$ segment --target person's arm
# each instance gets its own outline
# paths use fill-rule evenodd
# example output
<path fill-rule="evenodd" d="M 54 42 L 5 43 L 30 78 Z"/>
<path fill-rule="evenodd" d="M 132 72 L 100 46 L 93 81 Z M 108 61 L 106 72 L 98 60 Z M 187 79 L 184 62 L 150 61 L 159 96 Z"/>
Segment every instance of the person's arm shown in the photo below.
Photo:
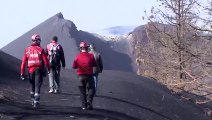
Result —
<path fill-rule="evenodd" d="M 97 62 L 93 54 L 92 55 L 92 61 L 93 67 L 97 67 Z"/>
<path fill-rule="evenodd" d="M 26 50 L 25 49 L 24 55 L 22 59 L 21 68 L 21 74 L 20 78 L 21 80 L 25 80 L 25 69 L 28 59 L 26 54 Z"/>
<path fill-rule="evenodd" d="M 100 54 L 99 57 L 99 62 L 100 74 L 103 70 L 103 64 L 102 59 Z"/>
<path fill-rule="evenodd" d="M 44 50 L 42 50 L 42 54 L 41 52 L 42 58 L 43 60 L 46 67 L 47 67 L 48 71 L 50 71 L 50 67 L 49 62 L 47 58 L 47 56 Z"/>
<path fill-rule="evenodd" d="M 72 68 L 75 69 L 79 68 L 78 67 L 77 60 L 77 56 L 74 60 L 73 65 L 72 63 Z"/>
<path fill-rule="evenodd" d="M 62 65 L 62 66 L 64 69 L 66 65 L 65 61 L 65 57 L 63 49 L 61 45 L 60 46 L 60 56 L 61 60 L 60 58 Z"/>
<path fill-rule="evenodd" d="M 24 75 L 25 73 L 25 67 L 27 62 L 27 58 L 26 51 L 25 49 L 24 55 L 22 59 L 21 68 L 21 75 Z"/>

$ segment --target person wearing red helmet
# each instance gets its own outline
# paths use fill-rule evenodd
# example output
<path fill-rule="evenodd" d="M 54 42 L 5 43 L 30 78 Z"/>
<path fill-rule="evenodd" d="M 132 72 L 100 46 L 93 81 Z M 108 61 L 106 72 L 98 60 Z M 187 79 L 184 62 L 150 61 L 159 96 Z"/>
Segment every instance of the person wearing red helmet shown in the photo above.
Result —
<path fill-rule="evenodd" d="M 42 84 L 43 78 L 43 72 L 46 66 L 49 72 L 50 68 L 49 63 L 47 59 L 47 55 L 45 53 L 44 49 L 40 47 L 41 38 L 38 34 L 34 34 L 33 36 L 32 34 L 32 42 L 31 46 L 27 47 L 25 50 L 24 55 L 22 59 L 21 70 L 21 79 L 24 80 L 25 78 L 25 68 L 27 65 L 28 71 L 28 77 L 31 84 L 31 88 L 30 95 L 32 99 L 32 103 L 33 107 L 38 107 L 39 103 L 40 95 L 40 89 Z"/>
<path fill-rule="evenodd" d="M 75 58 L 73 63 L 72 68 L 77 69 L 77 73 L 79 81 L 79 87 L 78 85 L 80 92 L 80 97 L 82 104 L 82 108 L 83 110 L 88 109 L 92 110 L 93 108 L 92 103 L 95 92 L 95 85 L 93 77 L 93 67 L 96 67 L 97 65 L 94 56 L 92 54 L 88 53 L 88 46 L 86 42 L 81 42 L 79 46 L 80 46 L 80 52 Z M 88 95 L 86 95 L 86 91 L 88 93 Z M 89 90 L 87 91 L 85 90 Z"/>

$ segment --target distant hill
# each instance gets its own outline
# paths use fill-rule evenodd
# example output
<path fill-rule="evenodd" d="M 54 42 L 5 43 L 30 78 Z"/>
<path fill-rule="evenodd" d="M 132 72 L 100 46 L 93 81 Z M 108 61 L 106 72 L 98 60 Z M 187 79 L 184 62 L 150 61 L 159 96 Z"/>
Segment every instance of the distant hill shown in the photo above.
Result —
<path fill-rule="evenodd" d="M 136 61 L 137 55 L 136 57 L 137 52 L 134 47 L 134 43 L 135 39 L 134 37 L 136 37 L 136 41 L 138 38 L 138 40 L 143 42 L 148 41 L 148 39 L 150 38 L 144 37 L 148 35 L 145 33 L 145 29 L 145 25 L 140 25 L 142 26 L 136 26 L 138 27 L 132 26 L 123 26 L 113 27 L 106 29 L 102 30 L 103 32 L 102 34 L 101 31 L 96 34 L 93 34 L 96 36 L 107 41 L 111 42 L 111 48 L 116 51 L 121 53 L 126 54 L 129 56 L 132 61 L 131 66 L 133 67 L 133 71 L 136 73 L 138 70 L 138 66 L 136 65 Z M 108 33 L 110 34 L 104 34 L 104 32 Z M 144 31 L 144 32 L 140 33 L 140 31 Z M 139 36 L 137 36 L 133 35 L 135 34 Z M 137 32 L 138 30 L 139 32 Z"/>
<path fill-rule="evenodd" d="M 128 33 L 133 31 L 137 26 L 117 26 L 113 27 L 107 28 L 100 30 L 92 31 L 92 33 L 96 33 L 102 36 L 121 36 L 129 34 Z"/>
<path fill-rule="evenodd" d="M 52 36 L 57 35 L 59 40 L 59 42 L 63 47 L 65 54 L 67 68 L 70 68 L 72 64 L 74 57 L 78 54 L 79 50 L 78 46 L 81 41 L 85 41 L 89 43 L 93 43 L 96 44 L 97 48 L 101 54 L 103 59 L 104 69 L 112 70 L 117 70 L 133 72 L 133 68 L 132 65 L 133 63 L 131 59 L 127 54 L 116 51 L 114 51 L 111 47 L 111 43 L 110 41 L 106 41 L 92 34 L 85 31 L 78 31 L 76 26 L 72 21 L 64 19 L 62 13 L 57 13 L 57 14 L 51 17 L 35 27 L 27 32 L 4 47 L 1 50 L 21 60 L 24 52 L 24 49 L 31 44 L 31 39 L 30 39 L 32 34 L 37 33 L 42 36 L 42 41 L 41 45 L 42 47 L 46 47 L 47 43 L 49 43 L 52 37 Z"/>
<path fill-rule="evenodd" d="M 19 78 L 20 73 L 19 75 L 21 61 L 20 60 L 16 58 L 1 51 L 0 52 L 0 62 L 1 64 L 0 75 L 2 79 L 0 79 L 0 85 L 4 80 L 4 78 L 15 78 L 15 79 Z"/>

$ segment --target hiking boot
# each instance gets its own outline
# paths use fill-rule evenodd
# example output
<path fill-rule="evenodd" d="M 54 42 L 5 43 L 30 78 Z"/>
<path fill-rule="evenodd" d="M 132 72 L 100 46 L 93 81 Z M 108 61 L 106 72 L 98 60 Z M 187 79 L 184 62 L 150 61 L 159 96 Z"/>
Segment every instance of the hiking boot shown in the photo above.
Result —
<path fill-rule="evenodd" d="M 53 93 L 54 91 L 55 90 L 51 89 L 50 88 L 49 93 Z"/>
<path fill-rule="evenodd" d="M 34 98 L 31 103 L 32 105 L 33 107 L 34 105 Z"/>
<path fill-rule="evenodd" d="M 38 108 L 39 106 L 39 102 L 34 102 L 33 106 L 34 108 Z"/>
<path fill-rule="evenodd" d="M 93 110 L 93 107 L 91 103 L 87 103 L 87 109 L 89 110 Z"/>
<path fill-rule="evenodd" d="M 87 108 L 87 103 L 82 103 L 82 107 L 81 105 L 82 110 L 86 110 Z"/>
<path fill-rule="evenodd" d="M 58 93 L 59 95 L 60 91 L 59 89 L 55 89 L 54 92 L 54 93 Z"/>

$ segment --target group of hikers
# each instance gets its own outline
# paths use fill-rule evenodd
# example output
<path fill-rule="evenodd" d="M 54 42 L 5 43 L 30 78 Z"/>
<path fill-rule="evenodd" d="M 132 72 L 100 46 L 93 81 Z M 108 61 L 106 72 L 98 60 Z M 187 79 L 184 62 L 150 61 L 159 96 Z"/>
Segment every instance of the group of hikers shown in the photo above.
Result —
<path fill-rule="evenodd" d="M 40 94 L 40 90 L 43 81 L 43 77 L 48 73 L 49 81 L 49 93 L 61 93 L 60 82 L 60 70 L 65 68 L 66 66 L 64 52 L 62 46 L 58 42 L 58 36 L 53 36 L 50 43 L 46 47 L 45 49 L 40 46 L 41 40 L 41 36 L 37 34 L 33 34 L 31 38 L 32 42 L 31 46 L 27 47 L 25 50 L 21 65 L 21 79 L 24 80 L 26 79 L 25 74 L 26 70 L 28 73 L 28 78 L 31 85 L 30 96 L 32 100 L 32 104 L 35 108 L 39 107 Z M 80 97 L 82 105 L 81 106 L 83 110 L 87 109 L 92 110 L 93 108 L 92 104 L 97 88 L 98 74 L 102 72 L 103 66 L 102 59 L 100 53 L 96 51 L 95 45 L 93 44 L 88 45 L 86 42 L 82 41 L 79 45 L 79 54 L 75 58 L 73 62 L 72 68 L 77 69 L 77 74 L 79 81 L 78 85 L 80 93 Z"/>

